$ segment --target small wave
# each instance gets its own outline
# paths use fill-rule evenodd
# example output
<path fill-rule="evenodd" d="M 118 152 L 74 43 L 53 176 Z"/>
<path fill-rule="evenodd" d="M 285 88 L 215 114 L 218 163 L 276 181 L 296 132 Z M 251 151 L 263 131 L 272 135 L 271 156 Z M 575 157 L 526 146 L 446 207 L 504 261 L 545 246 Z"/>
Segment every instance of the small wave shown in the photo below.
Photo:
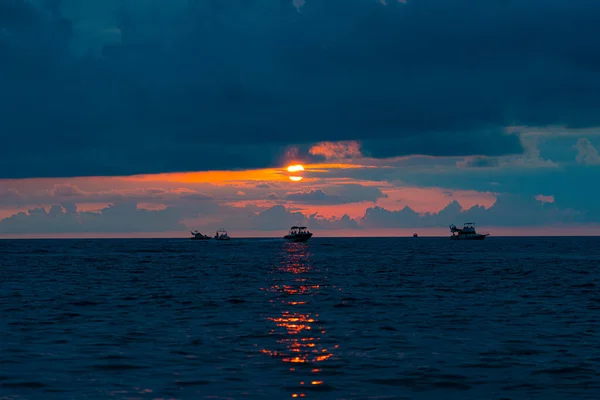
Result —
<path fill-rule="evenodd" d="M 144 369 L 148 367 L 144 366 L 131 364 L 97 364 L 92 366 L 92 368 L 97 370 L 112 371 L 131 370 Z"/>
<path fill-rule="evenodd" d="M 176 383 L 174 384 L 181 386 L 202 386 L 211 384 L 212 382 L 205 380 L 192 380 L 188 381 L 182 380 L 178 380 L 174 382 Z"/>
<path fill-rule="evenodd" d="M 536 370 L 532 372 L 535 375 L 541 374 L 556 375 L 580 375 L 578 374 L 587 375 L 594 375 L 598 373 L 595 370 L 587 367 L 577 366 L 571 367 L 563 367 L 551 368 Z"/>
<path fill-rule="evenodd" d="M 191 245 L 184 241 L 69 241 L 12 243 L 1 256 L 0 345 L 6 356 L 0 357 L 1 391 L 19 393 L 64 389 L 65 393 L 46 397 L 79 398 L 82 393 L 118 393 L 115 398 L 143 393 L 137 396 L 193 398 L 210 392 L 216 398 L 288 398 L 295 393 L 310 398 L 377 398 L 397 394 L 436 398 L 498 397 L 595 399 L 592 386 L 599 375 L 598 357 L 592 350 L 600 346 L 595 314 L 600 308 L 598 259 L 600 239 L 589 239 L 583 247 L 551 239 L 558 244 L 548 257 L 546 241 L 536 238 L 530 250 L 521 245 L 530 239 L 499 239 L 476 247 L 434 239 L 409 245 L 393 239 L 328 239 L 297 246 L 275 239 L 240 241 L 239 246 Z M 583 254 L 574 263 L 574 251 Z M 461 260 L 449 266 L 447 259 Z"/>
<path fill-rule="evenodd" d="M 83 306 L 81 307 L 90 306 L 94 306 L 99 304 L 98 302 L 92 301 L 83 300 L 79 301 L 76 301 L 71 303 L 72 305 L 77 306 Z"/>
<path fill-rule="evenodd" d="M 46 387 L 47 385 L 41 382 L 35 381 L 26 381 L 24 382 L 5 382 L 0 385 L 1 386 L 8 388 L 21 389 L 38 389 Z"/>

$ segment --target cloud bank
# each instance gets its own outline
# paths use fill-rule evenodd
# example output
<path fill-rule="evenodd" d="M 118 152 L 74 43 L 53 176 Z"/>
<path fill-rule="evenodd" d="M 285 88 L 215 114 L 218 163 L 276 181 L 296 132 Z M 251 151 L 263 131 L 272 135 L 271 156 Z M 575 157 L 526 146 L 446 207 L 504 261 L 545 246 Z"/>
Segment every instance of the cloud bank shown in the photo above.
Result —
<path fill-rule="evenodd" d="M 309 154 L 309 150 L 316 142 L 359 141 L 363 153 L 377 158 L 416 154 L 440 156 L 496 156 L 520 153 L 523 149 L 517 135 L 505 133 L 508 125 L 544 126 L 549 124 L 581 128 L 599 125 L 600 54 L 596 40 L 600 32 L 595 16 L 600 13 L 600 3 L 590 0 L 533 0 L 525 2 L 490 2 L 475 0 L 419 0 L 383 3 L 374 0 L 284 1 L 215 1 L 159 0 L 149 3 L 130 0 L 56 0 L 10 0 L 0 2 L 0 119 L 0 178 L 59 176 L 113 175 L 195 170 L 266 167 L 282 164 L 290 147 L 298 147 L 300 157 L 325 157 L 329 153 Z"/>
<path fill-rule="evenodd" d="M 459 224 L 465 221 L 477 221 L 480 226 L 503 227 L 524 227 L 578 224 L 594 222 L 599 223 L 600 219 L 592 220 L 584 213 L 558 207 L 550 196 L 539 195 L 534 198 L 527 198 L 511 195 L 498 196 L 496 203 L 488 208 L 478 205 L 465 209 L 455 200 L 438 212 L 417 213 L 408 206 L 395 212 L 379 206 L 367 207 L 363 217 L 354 219 L 347 215 L 325 217 L 316 213 L 308 214 L 295 210 L 292 204 L 254 208 L 250 207 L 243 208 L 213 204 L 205 199 L 200 203 L 172 205 L 159 210 L 149 210 L 141 208 L 134 203 L 120 203 L 112 204 L 97 212 L 79 211 L 73 203 L 64 202 L 60 205 L 54 205 L 47 210 L 43 208 L 34 208 L 0 220 L 0 234 L 39 233 L 43 234 L 78 233 L 166 232 L 193 229 L 213 230 L 215 226 L 226 226 L 239 231 L 282 231 L 293 225 L 305 225 L 314 230 L 371 230 L 397 228 L 443 228 L 452 223 Z"/>

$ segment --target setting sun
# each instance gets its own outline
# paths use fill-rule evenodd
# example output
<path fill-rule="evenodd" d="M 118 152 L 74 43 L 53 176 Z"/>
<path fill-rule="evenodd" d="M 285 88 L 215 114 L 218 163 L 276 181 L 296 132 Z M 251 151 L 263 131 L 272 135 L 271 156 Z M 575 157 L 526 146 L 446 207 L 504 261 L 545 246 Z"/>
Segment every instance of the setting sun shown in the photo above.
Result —
<path fill-rule="evenodd" d="M 304 167 L 302 165 L 296 164 L 298 165 L 292 165 L 287 168 L 287 171 L 293 173 L 300 172 L 304 171 Z M 301 176 L 289 176 L 289 179 L 293 181 L 300 181 L 304 178 Z"/>
<path fill-rule="evenodd" d="M 304 171 L 304 167 L 301 165 L 292 165 L 287 168 L 288 172 L 293 172 Z"/>

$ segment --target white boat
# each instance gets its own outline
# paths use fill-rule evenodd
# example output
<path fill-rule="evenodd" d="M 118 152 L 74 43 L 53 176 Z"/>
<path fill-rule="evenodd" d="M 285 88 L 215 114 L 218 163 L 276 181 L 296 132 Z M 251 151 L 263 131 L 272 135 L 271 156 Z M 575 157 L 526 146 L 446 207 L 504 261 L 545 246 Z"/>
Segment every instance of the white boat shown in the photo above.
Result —
<path fill-rule="evenodd" d="M 298 226 L 292 226 L 287 236 L 286 234 L 283 238 L 293 242 L 305 242 L 309 240 L 313 235 L 312 233 L 308 231 L 306 227 Z"/>
<path fill-rule="evenodd" d="M 215 240 L 222 240 L 226 241 L 231 239 L 228 235 L 227 231 L 226 231 L 223 229 L 219 229 L 214 236 Z"/>
<path fill-rule="evenodd" d="M 456 227 L 454 224 L 450 225 L 450 229 L 451 233 L 450 239 L 455 240 L 483 240 L 490 234 L 486 233 L 477 233 L 473 222 L 465 223 L 462 229 Z"/>

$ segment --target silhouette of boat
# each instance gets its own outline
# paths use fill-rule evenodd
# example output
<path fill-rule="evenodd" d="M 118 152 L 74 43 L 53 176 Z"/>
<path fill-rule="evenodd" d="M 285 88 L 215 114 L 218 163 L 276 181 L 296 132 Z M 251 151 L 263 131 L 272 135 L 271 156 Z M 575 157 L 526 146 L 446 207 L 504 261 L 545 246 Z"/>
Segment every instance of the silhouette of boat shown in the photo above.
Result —
<path fill-rule="evenodd" d="M 227 241 L 231 239 L 228 235 L 227 231 L 226 231 L 223 229 L 219 229 L 214 236 L 215 240 L 218 240 Z"/>
<path fill-rule="evenodd" d="M 193 231 L 189 231 L 192 235 L 191 240 L 210 240 L 211 238 L 210 236 L 206 235 L 204 235 L 197 230 Z"/>
<path fill-rule="evenodd" d="M 475 229 L 474 223 L 470 222 L 465 223 L 462 229 L 456 227 L 454 224 L 450 225 L 450 229 L 451 233 L 450 239 L 455 240 L 483 240 L 490 234 L 486 233 L 477 233 Z"/>
<path fill-rule="evenodd" d="M 312 233 L 308 231 L 306 227 L 298 226 L 292 226 L 289 233 L 283 237 L 285 239 L 294 242 L 305 242 L 309 240 L 313 235 Z"/>

